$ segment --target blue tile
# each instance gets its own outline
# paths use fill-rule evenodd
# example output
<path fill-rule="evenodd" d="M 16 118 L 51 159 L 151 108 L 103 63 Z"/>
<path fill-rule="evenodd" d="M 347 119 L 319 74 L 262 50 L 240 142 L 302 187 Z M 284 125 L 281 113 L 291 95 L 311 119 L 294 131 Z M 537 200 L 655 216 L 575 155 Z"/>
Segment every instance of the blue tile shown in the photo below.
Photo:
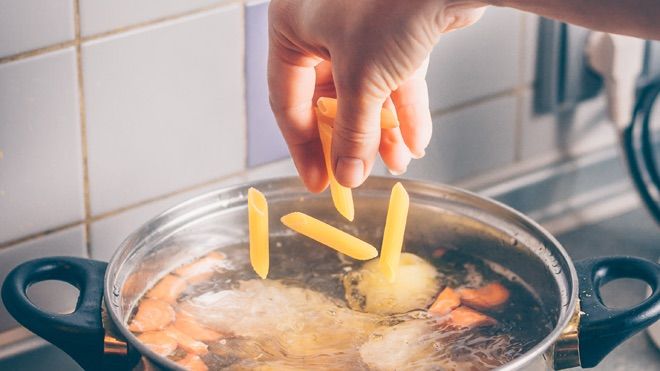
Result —
<path fill-rule="evenodd" d="M 246 44 L 246 84 L 248 135 L 248 166 L 254 166 L 274 161 L 288 156 L 288 150 L 281 134 L 269 105 L 267 79 L 268 27 L 267 23 L 268 15 L 268 1 L 246 5 L 246 17 L 245 28 Z"/>

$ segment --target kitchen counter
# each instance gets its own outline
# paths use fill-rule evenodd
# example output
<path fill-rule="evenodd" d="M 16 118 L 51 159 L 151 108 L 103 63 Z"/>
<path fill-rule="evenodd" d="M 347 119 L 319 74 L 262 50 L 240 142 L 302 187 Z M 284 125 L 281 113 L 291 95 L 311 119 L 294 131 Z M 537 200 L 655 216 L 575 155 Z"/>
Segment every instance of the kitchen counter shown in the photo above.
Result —
<path fill-rule="evenodd" d="M 637 210 L 591 225 L 585 226 L 558 236 L 559 240 L 566 248 L 572 257 L 577 260 L 592 256 L 619 255 L 633 255 L 655 260 L 660 257 L 660 235 L 658 228 L 643 210 Z M 627 341 L 616 349 L 594 370 L 607 371 L 626 371 L 643 370 L 648 371 L 660 369 L 660 352 L 645 333 L 640 333 Z M 79 370 L 80 368 L 62 352 L 49 344 L 27 353 L 8 359 L 0 361 L 0 370 L 20 371 L 25 370 Z M 618 280 L 603 288 L 603 295 L 607 304 L 621 307 L 633 304 L 645 297 L 645 286 L 638 281 Z"/>

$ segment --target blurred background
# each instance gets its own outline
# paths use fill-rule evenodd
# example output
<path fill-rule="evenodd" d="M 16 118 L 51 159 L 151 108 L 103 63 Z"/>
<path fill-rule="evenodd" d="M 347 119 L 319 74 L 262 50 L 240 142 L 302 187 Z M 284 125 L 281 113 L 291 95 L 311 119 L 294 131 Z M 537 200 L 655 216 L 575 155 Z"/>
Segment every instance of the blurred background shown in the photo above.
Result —
<path fill-rule="evenodd" d="M 0 0 L 0 283 L 12 267 L 31 258 L 54 255 L 75 255 L 107 261 L 125 237 L 148 219 L 183 200 L 221 186 L 266 177 L 296 174 L 269 108 L 266 81 L 267 30 L 267 1 L 188 0 L 74 0 Z M 450 183 L 496 198 L 534 217 L 556 234 L 641 208 L 621 158 L 617 128 L 610 122 L 603 80 L 588 67 L 584 55 L 589 31 L 508 9 L 491 8 L 475 26 L 443 36 L 432 54 L 428 77 L 435 133 L 425 158 L 412 162 L 406 177 Z M 34 347 L 37 341 L 15 323 L 0 304 L 0 359 Z M 70 308 L 77 292 L 66 285 L 53 283 L 35 286 L 30 293 L 33 300 L 55 311 Z M 660 76 L 660 42 L 644 42 L 642 70 L 634 83 L 641 89 Z M 646 230 L 644 238 L 657 247 L 657 230 Z M 654 227 L 649 216 L 640 212 L 641 225 Z M 622 233 L 640 225 L 629 221 Z M 387 171 L 379 164 L 375 173 L 385 175 Z"/>

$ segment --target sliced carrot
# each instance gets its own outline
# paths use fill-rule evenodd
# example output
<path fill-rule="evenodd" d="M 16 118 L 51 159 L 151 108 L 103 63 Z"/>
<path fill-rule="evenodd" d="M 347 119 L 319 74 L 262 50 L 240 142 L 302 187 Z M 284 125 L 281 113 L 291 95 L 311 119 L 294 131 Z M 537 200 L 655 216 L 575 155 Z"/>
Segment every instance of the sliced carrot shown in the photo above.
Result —
<path fill-rule="evenodd" d="M 222 334 L 207 328 L 200 324 L 192 317 L 179 311 L 176 316 L 176 319 L 174 323 L 174 327 L 178 330 L 196 340 L 203 341 L 214 341 L 218 340 L 224 336 Z"/>
<path fill-rule="evenodd" d="M 150 332 L 141 333 L 137 338 L 145 345 L 158 354 L 163 356 L 167 356 L 173 353 L 176 349 L 178 345 L 177 341 L 172 337 L 164 331 L 154 331 Z"/>
<path fill-rule="evenodd" d="M 190 371 L 206 371 L 209 369 L 199 356 L 192 354 L 187 354 L 185 357 L 175 362 Z"/>
<path fill-rule="evenodd" d="M 432 257 L 435 258 L 439 258 L 443 256 L 447 251 L 446 249 L 442 248 L 436 248 L 432 253 Z"/>
<path fill-rule="evenodd" d="M 189 353 L 200 355 L 205 355 L 208 351 L 208 346 L 204 343 L 195 339 L 179 330 L 173 326 L 168 326 L 164 331 L 170 336 L 176 340 L 180 347 L 184 350 Z"/>
<path fill-rule="evenodd" d="M 463 288 L 458 290 L 461 297 L 461 300 L 464 304 L 477 309 L 496 309 L 505 303 L 508 299 L 510 295 L 508 289 L 499 283 L 495 282 L 476 289 Z"/>
<path fill-rule="evenodd" d="M 446 287 L 438 296 L 434 302 L 429 309 L 428 312 L 434 315 L 443 316 L 447 314 L 461 305 L 460 295 L 456 291 L 449 287 Z"/>
<path fill-rule="evenodd" d="M 497 323 L 495 319 L 470 308 L 463 306 L 459 306 L 459 307 L 450 312 L 448 316 L 447 316 L 450 324 L 461 328 L 472 328 L 491 325 L 495 325 Z"/>
<path fill-rule="evenodd" d="M 146 297 L 154 299 L 158 299 L 170 303 L 174 303 L 179 296 L 186 288 L 188 284 L 185 280 L 174 275 L 170 274 L 161 279 L 154 287 L 147 292 Z"/>
<path fill-rule="evenodd" d="M 175 320 L 175 312 L 169 304 L 161 300 L 153 299 L 143 299 L 139 304 L 137 312 L 129 326 L 129 330 L 136 332 L 141 332 L 159 330 L 163 329 Z"/>
<path fill-rule="evenodd" d="M 212 276 L 218 266 L 222 265 L 227 256 L 218 252 L 212 252 L 207 255 L 193 262 L 183 266 L 174 271 L 176 274 L 190 283 L 194 284 L 206 281 Z"/>

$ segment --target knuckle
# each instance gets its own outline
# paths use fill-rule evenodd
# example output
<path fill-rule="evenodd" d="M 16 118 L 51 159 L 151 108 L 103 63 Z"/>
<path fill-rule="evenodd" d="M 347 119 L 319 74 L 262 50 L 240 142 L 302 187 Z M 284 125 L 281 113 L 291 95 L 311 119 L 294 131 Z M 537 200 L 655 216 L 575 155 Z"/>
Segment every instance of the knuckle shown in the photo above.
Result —
<path fill-rule="evenodd" d="M 362 147 L 377 142 L 381 130 L 371 130 L 355 125 L 336 125 L 333 133 L 334 139 L 342 144 L 342 146 L 357 147 Z"/>

